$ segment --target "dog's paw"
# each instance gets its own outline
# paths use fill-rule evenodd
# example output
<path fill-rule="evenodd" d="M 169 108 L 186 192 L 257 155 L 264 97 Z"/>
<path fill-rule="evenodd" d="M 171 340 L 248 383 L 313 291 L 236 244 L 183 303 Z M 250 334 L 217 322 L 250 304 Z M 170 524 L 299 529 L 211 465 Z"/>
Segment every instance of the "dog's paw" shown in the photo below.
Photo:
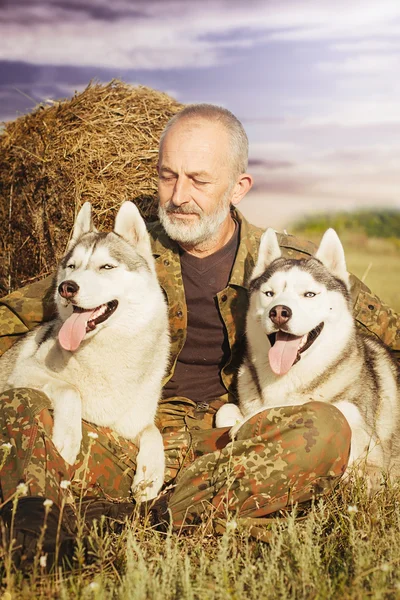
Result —
<path fill-rule="evenodd" d="M 132 486 L 132 491 L 136 501 L 139 502 L 143 502 L 151 500 L 156 498 L 162 486 L 163 482 L 163 475 L 161 476 L 154 475 L 153 477 L 147 477 L 143 471 L 141 473 L 137 472 L 134 478 Z"/>
<path fill-rule="evenodd" d="M 217 429 L 218 428 L 235 426 L 239 422 L 243 422 L 243 416 L 238 406 L 232 403 L 227 403 L 222 406 L 217 412 L 215 421 Z"/>
<path fill-rule="evenodd" d="M 71 428 L 54 425 L 54 428 L 52 440 L 56 448 L 62 457 L 68 464 L 73 465 L 75 462 L 80 450 L 82 437 L 82 434 L 80 430 L 77 431 Z"/>
<path fill-rule="evenodd" d="M 154 462 L 150 466 L 150 463 L 145 464 L 141 461 L 138 461 L 137 470 L 133 480 L 132 491 L 137 502 L 142 502 L 154 499 L 158 494 L 164 482 L 164 464 L 162 460 L 157 466 Z"/>

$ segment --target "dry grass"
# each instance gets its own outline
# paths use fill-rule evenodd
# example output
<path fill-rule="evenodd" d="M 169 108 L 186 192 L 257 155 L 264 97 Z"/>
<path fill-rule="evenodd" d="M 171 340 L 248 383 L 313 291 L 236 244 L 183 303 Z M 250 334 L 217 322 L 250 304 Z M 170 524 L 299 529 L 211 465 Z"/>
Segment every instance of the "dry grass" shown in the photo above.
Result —
<path fill-rule="evenodd" d="M 390 240 L 371 238 L 366 241 L 364 246 L 357 245 L 357 241 L 345 241 L 345 248 L 347 264 L 350 271 L 356 275 L 375 293 L 385 302 L 400 314 L 400 296 L 399 292 L 400 270 L 400 250 L 397 244 Z"/>
<path fill-rule="evenodd" d="M 0 227 L 1 253 L 5 259 L 0 261 L 0 290 L 3 295 L 51 271 L 65 249 L 76 213 L 83 202 L 91 201 L 98 218 L 100 228 L 111 226 L 111 213 L 125 200 L 134 200 L 148 221 L 156 217 L 157 191 L 156 167 L 160 135 L 167 121 L 183 107 L 165 94 L 142 86 L 134 87 L 119 81 L 113 81 L 106 85 L 92 84 L 71 99 L 37 107 L 33 112 L 7 124 L 0 134 Z"/>
<path fill-rule="evenodd" d="M 47 575 L 36 574 L 23 578 L 20 573 L 3 572 L 3 600 L 19 599 L 60 598 L 158 600 L 277 599 L 328 599 L 400 598 L 400 487 L 383 483 L 382 488 L 373 498 L 368 498 L 362 481 L 358 480 L 347 487 L 343 486 L 331 497 L 316 502 L 304 520 L 297 520 L 294 514 L 285 519 L 278 519 L 269 526 L 270 543 L 259 542 L 249 537 L 247 527 L 241 527 L 240 520 L 231 519 L 223 536 L 216 536 L 200 526 L 188 533 L 158 533 L 134 520 L 120 535 L 107 532 L 104 524 L 98 526 L 89 539 L 91 565 L 82 556 L 71 573 L 60 571 Z"/>

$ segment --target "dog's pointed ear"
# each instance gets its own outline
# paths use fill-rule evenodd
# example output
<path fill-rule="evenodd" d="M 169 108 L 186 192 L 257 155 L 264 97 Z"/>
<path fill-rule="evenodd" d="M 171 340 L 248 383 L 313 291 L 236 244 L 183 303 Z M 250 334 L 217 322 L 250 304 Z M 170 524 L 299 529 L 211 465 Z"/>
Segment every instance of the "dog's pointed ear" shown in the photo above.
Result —
<path fill-rule="evenodd" d="M 72 235 L 67 247 L 68 252 L 78 241 L 84 234 L 91 232 L 97 232 L 97 229 L 94 227 L 91 214 L 91 202 L 85 202 L 82 206 L 75 220 Z"/>
<path fill-rule="evenodd" d="M 254 280 L 263 274 L 271 262 L 280 257 L 281 257 L 281 252 L 275 231 L 271 228 L 269 228 L 262 234 L 257 261 L 251 276 L 251 280 Z"/>
<path fill-rule="evenodd" d="M 315 257 L 322 262 L 327 269 L 335 276 L 340 279 L 349 287 L 349 276 L 346 265 L 344 249 L 338 236 L 334 229 L 330 228 L 325 233 L 322 238 L 321 242 L 317 251 Z"/>
<path fill-rule="evenodd" d="M 126 201 L 121 206 L 115 219 L 114 232 L 124 238 L 129 243 L 137 249 L 140 254 L 144 255 L 147 260 L 153 265 L 153 258 L 150 239 L 145 223 L 138 209 L 134 203 L 130 201 Z"/>

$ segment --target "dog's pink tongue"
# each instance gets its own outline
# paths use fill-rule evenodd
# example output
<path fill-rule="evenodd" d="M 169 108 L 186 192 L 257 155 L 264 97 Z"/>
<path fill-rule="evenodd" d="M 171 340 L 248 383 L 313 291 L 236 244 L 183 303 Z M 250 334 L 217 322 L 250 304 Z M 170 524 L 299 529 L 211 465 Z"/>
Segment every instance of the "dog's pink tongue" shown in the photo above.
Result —
<path fill-rule="evenodd" d="M 274 344 L 269 351 L 269 360 L 272 371 L 278 375 L 283 375 L 289 371 L 295 361 L 302 336 L 299 337 L 285 333 L 279 330 L 276 335 L 276 339 Z"/>
<path fill-rule="evenodd" d="M 87 323 L 95 311 L 90 309 L 89 311 L 75 312 L 65 321 L 59 332 L 58 337 L 61 346 L 66 350 L 71 351 L 75 351 L 79 346 L 85 336 Z"/>

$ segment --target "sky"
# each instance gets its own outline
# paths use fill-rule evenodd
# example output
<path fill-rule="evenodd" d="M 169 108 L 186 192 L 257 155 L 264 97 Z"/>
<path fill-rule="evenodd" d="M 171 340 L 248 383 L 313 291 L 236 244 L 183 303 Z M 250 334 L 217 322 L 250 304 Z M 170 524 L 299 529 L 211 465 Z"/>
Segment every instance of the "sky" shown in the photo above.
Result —
<path fill-rule="evenodd" d="M 119 78 L 131 84 L 142 84 L 168 93 L 182 103 L 207 102 L 225 106 L 242 121 L 250 141 L 250 171 L 255 181 L 254 189 L 241 203 L 242 211 L 255 224 L 283 229 L 303 216 L 323 211 L 377 207 L 400 208 L 400 0 L 147 0 L 0 0 L 0 120 L 10 120 L 32 109 L 38 102 L 68 97 L 81 90 L 94 78 L 104 82 Z"/>

